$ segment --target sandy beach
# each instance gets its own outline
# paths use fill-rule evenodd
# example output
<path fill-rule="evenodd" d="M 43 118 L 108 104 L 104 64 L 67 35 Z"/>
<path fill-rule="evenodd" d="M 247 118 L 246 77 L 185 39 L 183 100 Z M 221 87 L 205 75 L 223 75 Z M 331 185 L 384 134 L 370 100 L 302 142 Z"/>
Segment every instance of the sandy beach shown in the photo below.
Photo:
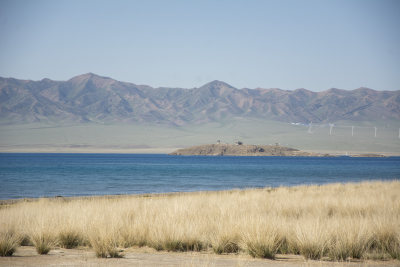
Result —
<path fill-rule="evenodd" d="M 384 261 L 362 261 L 358 260 L 350 262 L 332 262 L 309 260 L 305 260 L 302 256 L 296 255 L 277 255 L 276 260 L 260 259 L 256 259 L 244 254 L 236 255 L 217 255 L 212 253 L 202 252 L 159 252 L 150 248 L 133 248 L 124 250 L 124 258 L 100 259 L 95 257 L 95 253 L 89 249 L 85 248 L 77 249 L 68 249 L 58 248 L 53 250 L 47 255 L 38 255 L 33 247 L 19 247 L 13 257 L 0 257 L 0 266 L 63 266 L 90 266 L 94 267 L 113 266 L 145 266 L 143 267 L 158 266 L 168 267 L 177 266 L 198 266 L 203 267 L 210 266 L 227 267 L 231 266 L 266 267 L 278 266 L 285 267 L 320 267 L 324 266 L 331 267 L 392 267 L 399 266 L 399 261 L 392 260 Z"/>

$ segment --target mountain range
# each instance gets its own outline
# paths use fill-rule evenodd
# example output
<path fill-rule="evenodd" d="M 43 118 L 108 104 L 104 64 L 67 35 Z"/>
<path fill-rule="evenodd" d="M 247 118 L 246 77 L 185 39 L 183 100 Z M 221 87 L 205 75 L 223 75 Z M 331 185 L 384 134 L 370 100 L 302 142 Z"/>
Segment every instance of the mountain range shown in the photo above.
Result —
<path fill-rule="evenodd" d="M 400 90 L 394 91 L 378 91 L 366 88 L 361 88 L 353 90 L 330 89 L 325 91 L 315 92 L 304 89 L 298 89 L 293 91 L 277 89 L 250 89 L 246 88 L 238 89 L 222 81 L 213 81 L 198 88 L 187 89 L 162 87 L 158 88 L 119 81 L 89 73 L 74 77 L 67 81 L 57 81 L 46 79 L 38 81 L 22 80 L 11 78 L 0 78 L 0 124 L 15 124 L 37 122 L 55 122 L 59 123 L 70 122 L 97 122 L 106 123 L 121 122 L 125 123 L 140 122 L 175 125 L 196 124 L 224 120 L 234 117 L 247 117 L 289 122 L 311 123 L 331 123 L 342 120 L 363 121 L 390 120 L 400 120 Z"/>

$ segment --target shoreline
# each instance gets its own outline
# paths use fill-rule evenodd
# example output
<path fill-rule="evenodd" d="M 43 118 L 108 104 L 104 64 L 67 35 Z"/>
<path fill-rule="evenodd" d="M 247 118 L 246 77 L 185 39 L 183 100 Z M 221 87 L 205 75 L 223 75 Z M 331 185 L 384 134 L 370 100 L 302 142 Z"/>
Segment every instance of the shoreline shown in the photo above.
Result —
<path fill-rule="evenodd" d="M 0 149 L 0 154 L 134 154 L 157 155 L 169 155 L 173 152 L 180 148 L 157 148 L 135 149 Z M 319 158 L 328 157 L 396 157 L 400 157 L 400 152 L 373 152 L 351 151 L 352 152 L 344 151 L 335 151 L 331 150 L 327 151 L 317 150 L 304 150 L 304 152 L 312 153 L 325 154 L 329 154 L 329 156 L 314 156 Z M 270 156 L 262 155 L 255 156 L 256 157 L 306 157 L 304 156 L 294 156 L 274 155 Z M 244 156 L 248 156 L 253 157 L 250 155 L 203 155 L 208 157 L 234 156 L 239 157 Z M 178 156 L 188 156 L 186 155 L 175 155 Z"/>
<path fill-rule="evenodd" d="M 183 196 L 215 194 L 216 193 L 228 193 L 248 191 L 248 190 L 255 191 L 275 190 L 281 188 L 292 189 L 297 187 L 301 188 L 318 186 L 317 187 L 340 185 L 354 185 L 366 183 L 375 183 L 379 182 L 382 183 L 399 182 L 395 179 L 389 180 L 375 179 L 377 180 L 366 180 L 357 182 L 351 181 L 343 183 L 341 182 L 334 182 L 330 183 L 316 184 L 286 185 L 275 186 L 257 187 L 235 188 L 223 190 L 211 190 L 189 191 L 165 192 L 155 193 L 157 192 L 149 193 L 127 194 L 114 194 L 109 195 L 105 194 L 93 195 L 64 196 L 60 195 L 56 196 L 45 196 L 20 198 L 0 199 L 0 208 L 4 205 L 10 205 L 22 202 L 34 202 L 42 200 L 59 201 L 64 201 L 66 202 L 80 200 L 93 200 L 100 199 L 111 200 L 127 198 L 138 199 L 176 197 Z"/>
<path fill-rule="evenodd" d="M 176 192 L 154 193 L 125 194 L 105 195 L 71 196 L 50 196 L 32 197 L 26 198 L 4 199 L 0 199 L 0 206 L 3 205 L 12 204 L 20 202 L 33 202 L 38 201 L 42 199 L 51 200 L 69 201 L 80 200 L 107 199 L 133 198 L 154 198 L 175 196 L 193 194 L 204 194 L 216 192 L 222 192 L 240 190 L 246 190 L 244 189 L 233 189 L 229 190 L 209 191 L 188 191 Z M 248 188 L 253 190 L 260 189 L 264 189 L 262 188 Z"/>
<path fill-rule="evenodd" d="M 258 190 L 273 190 L 277 188 L 284 187 L 290 188 L 300 186 L 322 186 L 317 184 L 311 184 L 309 185 L 297 185 L 289 186 L 267 187 L 259 187 L 239 188 L 235 188 L 223 190 L 213 190 L 191 191 L 166 192 L 154 193 L 123 194 L 108 195 L 106 194 L 102 195 L 72 196 L 46 196 L 34 197 L 22 198 L 0 199 L 0 209 L 2 205 L 10 205 L 22 202 L 36 202 L 42 200 L 59 201 L 63 201 L 67 202 L 79 200 L 94 200 L 99 199 L 112 200 L 128 198 L 136 199 L 157 198 L 161 198 L 174 197 L 194 195 L 204 195 L 218 193 L 226 193 L 249 190 L 257 191 Z M 379 182 L 388 182 L 390 181 L 373 180 Z M 354 182 L 350 182 L 345 184 L 356 183 Z M 332 184 L 340 184 L 338 183 L 329 183 Z M 323 185 L 329 185 L 328 183 Z"/>

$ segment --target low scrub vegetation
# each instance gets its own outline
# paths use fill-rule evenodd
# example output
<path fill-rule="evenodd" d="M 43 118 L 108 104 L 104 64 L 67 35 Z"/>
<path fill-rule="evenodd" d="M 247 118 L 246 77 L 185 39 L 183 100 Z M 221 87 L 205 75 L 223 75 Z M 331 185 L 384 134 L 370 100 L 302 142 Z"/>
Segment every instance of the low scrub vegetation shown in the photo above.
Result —
<path fill-rule="evenodd" d="M 70 248 L 81 246 L 91 246 L 98 257 L 121 257 L 123 248 L 135 246 L 146 246 L 165 251 L 195 251 L 208 250 L 217 253 L 246 253 L 254 257 L 274 259 L 277 254 L 300 254 L 309 259 L 319 259 L 341 261 L 352 259 L 400 259 L 400 181 L 390 182 L 367 182 L 352 184 L 338 184 L 239 190 L 158 195 L 80 198 L 62 199 L 42 199 L 27 202 L 21 201 L 8 206 L 0 207 L 0 252 L 2 256 L 11 256 L 21 242 L 34 245 L 40 254 L 46 254 L 55 246 Z"/>

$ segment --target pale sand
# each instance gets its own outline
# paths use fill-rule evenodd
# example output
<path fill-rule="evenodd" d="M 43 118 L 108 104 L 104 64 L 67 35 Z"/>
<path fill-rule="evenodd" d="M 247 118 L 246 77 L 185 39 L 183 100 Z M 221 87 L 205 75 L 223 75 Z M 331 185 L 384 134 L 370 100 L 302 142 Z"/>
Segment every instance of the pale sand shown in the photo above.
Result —
<path fill-rule="evenodd" d="M 292 255 L 277 255 L 277 260 L 257 259 L 252 258 L 248 255 L 238 254 L 220 255 L 204 252 L 181 252 L 177 253 L 169 252 L 158 252 L 150 248 L 132 248 L 125 250 L 123 258 L 108 258 L 106 259 L 96 258 L 93 250 L 85 248 L 79 249 L 66 249 L 58 248 L 50 251 L 48 255 L 38 255 L 33 247 L 19 247 L 12 257 L 0 257 L 0 266 L 65 266 L 106 266 L 110 267 L 115 266 L 213 266 L 250 266 L 248 267 L 262 266 L 273 267 L 271 266 L 286 267 L 304 267 L 308 266 L 313 267 L 325 266 L 332 267 L 389 267 L 400 266 L 400 262 L 395 260 L 387 261 L 339 262 L 315 261 L 310 260 L 306 261 L 302 256 Z"/>

